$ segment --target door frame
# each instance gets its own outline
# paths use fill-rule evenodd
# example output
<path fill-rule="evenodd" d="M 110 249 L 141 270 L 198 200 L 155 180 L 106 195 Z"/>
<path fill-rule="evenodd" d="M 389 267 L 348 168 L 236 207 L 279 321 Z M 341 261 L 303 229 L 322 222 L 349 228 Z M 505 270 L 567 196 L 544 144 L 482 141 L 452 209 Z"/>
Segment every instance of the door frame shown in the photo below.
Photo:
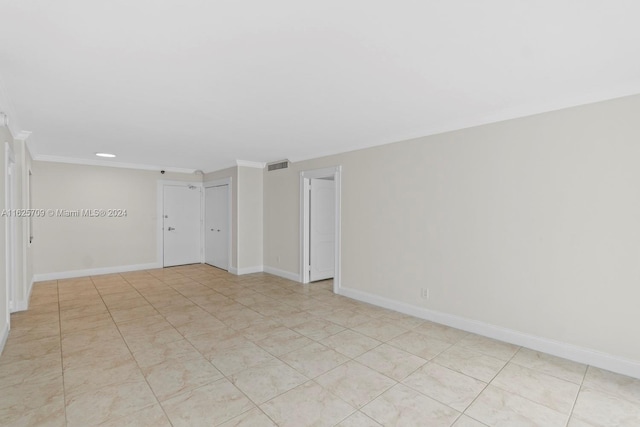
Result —
<path fill-rule="evenodd" d="M 342 166 L 335 166 L 326 168 L 303 171 L 300 172 L 300 272 L 301 283 L 305 284 L 309 284 L 309 244 L 310 204 L 309 189 L 310 179 L 317 178 L 324 178 L 333 177 L 335 185 L 335 229 L 334 252 L 335 260 L 334 267 L 333 292 L 337 294 L 341 286 L 341 177 Z"/>
<path fill-rule="evenodd" d="M 232 227 L 233 221 L 233 207 L 232 203 L 233 197 L 232 177 L 225 178 L 211 181 L 207 181 L 203 183 L 203 238 L 202 236 L 203 244 L 203 263 L 206 263 L 206 254 L 204 253 L 206 234 L 206 227 L 204 223 L 206 219 L 206 214 L 205 210 L 206 204 L 206 188 L 213 187 L 228 185 L 227 192 L 228 213 L 227 224 L 228 229 L 227 238 L 228 264 L 228 271 L 232 271 L 232 239 L 233 231 Z"/>
<path fill-rule="evenodd" d="M 5 242 L 6 286 L 7 324 L 10 329 L 10 313 L 16 312 L 17 276 L 17 234 L 16 232 L 17 224 L 15 215 L 10 214 L 5 217 Z M 16 181 L 16 163 L 14 153 L 9 143 L 5 142 L 5 208 L 8 210 L 16 210 Z"/>
<path fill-rule="evenodd" d="M 156 222 L 157 235 L 156 240 L 156 248 L 157 268 L 164 268 L 164 229 L 163 225 L 164 199 L 164 186 L 181 186 L 185 187 L 194 186 L 200 189 L 200 263 L 204 262 L 203 234 L 204 232 L 204 197 L 203 184 L 200 182 L 165 180 L 157 180 L 157 199 Z"/>

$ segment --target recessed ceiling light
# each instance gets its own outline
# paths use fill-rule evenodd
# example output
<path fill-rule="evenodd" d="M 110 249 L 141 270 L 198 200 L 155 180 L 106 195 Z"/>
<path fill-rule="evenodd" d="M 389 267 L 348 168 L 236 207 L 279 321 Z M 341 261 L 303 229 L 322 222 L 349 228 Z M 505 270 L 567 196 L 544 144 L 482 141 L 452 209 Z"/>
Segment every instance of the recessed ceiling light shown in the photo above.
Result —
<path fill-rule="evenodd" d="M 116 157 L 116 155 L 115 154 L 107 153 L 103 153 L 99 152 L 94 154 L 99 157 L 112 158 Z"/>

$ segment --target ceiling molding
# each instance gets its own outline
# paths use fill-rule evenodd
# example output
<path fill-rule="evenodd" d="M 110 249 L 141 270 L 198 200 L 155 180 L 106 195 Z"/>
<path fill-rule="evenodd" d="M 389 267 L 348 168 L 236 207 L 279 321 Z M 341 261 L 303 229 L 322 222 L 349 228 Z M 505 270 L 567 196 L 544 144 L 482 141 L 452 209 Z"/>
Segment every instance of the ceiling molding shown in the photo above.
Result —
<path fill-rule="evenodd" d="M 227 166 L 216 167 L 215 169 L 207 169 L 202 172 L 205 174 L 207 174 L 219 172 L 224 170 L 229 169 L 237 168 L 238 166 L 235 162 L 232 164 L 230 164 Z"/>
<path fill-rule="evenodd" d="M 32 154 L 33 156 L 33 160 L 47 162 L 62 163 L 92 166 L 97 166 L 118 168 L 144 170 L 157 171 L 163 170 L 167 172 L 190 174 L 194 173 L 195 169 L 180 168 L 128 163 L 118 162 L 113 162 L 106 160 L 83 159 L 59 156 Z"/>
<path fill-rule="evenodd" d="M 25 141 L 31 136 L 32 132 L 23 130 L 14 135 L 14 139 Z"/>
<path fill-rule="evenodd" d="M 237 166 L 248 167 L 262 169 L 265 167 L 266 163 L 264 162 L 260 162 L 241 160 L 236 160 L 236 162 Z"/>

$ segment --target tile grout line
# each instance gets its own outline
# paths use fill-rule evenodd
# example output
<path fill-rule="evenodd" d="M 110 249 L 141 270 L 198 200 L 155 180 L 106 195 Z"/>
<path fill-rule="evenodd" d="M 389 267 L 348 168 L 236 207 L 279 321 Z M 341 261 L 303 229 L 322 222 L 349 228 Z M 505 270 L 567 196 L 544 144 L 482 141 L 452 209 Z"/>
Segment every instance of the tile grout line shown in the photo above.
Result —
<path fill-rule="evenodd" d="M 63 390 L 64 413 L 65 415 L 65 426 L 68 426 L 67 407 L 67 395 L 65 381 L 64 364 L 64 360 L 62 340 L 62 311 L 60 301 L 60 287 L 59 280 L 56 280 L 56 288 L 58 308 L 59 335 L 60 343 L 60 355 L 61 371 Z"/>
<path fill-rule="evenodd" d="M 204 387 L 212 384 L 224 378 L 232 384 L 234 383 L 221 371 L 202 354 L 199 349 L 192 344 L 186 337 L 175 328 L 175 326 L 166 320 L 166 316 L 159 312 L 158 312 L 172 327 L 174 329 L 181 335 L 183 340 L 187 341 L 194 349 L 198 353 L 224 377 L 206 383 L 192 389 L 179 392 L 164 400 L 165 402 L 175 397 L 183 394 L 190 393 Z M 120 330 L 120 329 L 114 319 L 114 321 L 125 343 L 137 365 L 142 375 L 150 389 L 156 399 L 157 403 L 160 407 L 171 425 L 173 424 L 162 403 L 159 399 L 156 393 L 153 389 L 149 383 L 134 354 L 131 350 Z M 172 286 L 163 281 L 162 279 L 158 278 L 161 282 L 192 302 L 187 296 L 183 294 Z M 254 402 L 239 389 L 234 385 L 235 388 L 241 393 L 251 402 L 258 408 L 258 405 Z M 131 286 L 135 288 L 136 287 L 124 277 L 122 278 Z M 150 302 L 142 295 L 149 304 L 157 311 L 154 305 Z M 233 417 L 239 416 L 254 408 L 252 408 Z"/>
<path fill-rule="evenodd" d="M 341 397 L 325 388 L 317 382 L 317 378 L 350 362 L 355 362 L 367 367 L 378 374 L 389 378 L 393 383 L 391 386 L 386 388 L 371 399 L 367 398 L 365 403 L 358 406 L 347 403 L 354 410 L 337 422 L 332 421 L 332 425 L 340 423 L 362 410 L 391 389 L 399 384 L 404 384 L 403 381 L 428 364 L 438 365 L 457 373 L 463 375 L 476 379 L 474 376 L 468 375 L 458 370 L 440 364 L 436 359 L 451 349 L 456 347 L 464 338 L 459 338 L 455 342 L 449 341 L 447 347 L 439 351 L 435 351 L 433 355 L 427 359 L 417 355 L 413 352 L 404 350 L 389 342 L 398 337 L 397 336 L 387 340 L 382 340 L 353 329 L 361 326 L 365 323 L 355 325 L 350 327 L 345 327 L 337 323 L 338 326 L 344 329 L 319 339 L 312 338 L 313 332 L 309 332 L 309 335 L 300 332 L 287 325 L 292 324 L 297 321 L 296 315 L 307 315 L 311 318 L 322 320 L 331 323 L 331 311 L 315 310 L 320 312 L 320 314 L 314 315 L 306 310 L 313 310 L 311 304 L 315 301 L 322 305 L 333 306 L 334 310 L 355 310 L 365 316 L 380 320 L 382 323 L 378 326 L 382 327 L 390 322 L 394 323 L 383 315 L 376 315 L 377 313 L 361 310 L 349 303 L 348 299 L 336 298 L 329 300 L 328 296 L 321 293 L 314 293 L 308 292 L 302 293 L 291 291 L 291 287 L 286 283 L 273 282 L 269 281 L 263 283 L 269 286 L 262 292 L 257 290 L 261 283 L 261 279 L 251 280 L 247 282 L 237 282 L 216 277 L 207 276 L 203 270 L 198 269 L 190 270 L 193 275 L 192 277 L 187 269 L 177 270 L 174 275 L 169 276 L 157 275 L 152 274 L 152 270 L 144 270 L 144 276 L 128 277 L 118 274 L 118 276 L 127 286 L 123 286 L 121 291 L 113 288 L 117 292 L 112 292 L 108 281 L 100 282 L 100 287 L 92 275 L 87 277 L 91 282 L 106 310 L 112 322 L 115 326 L 129 353 L 135 359 L 137 369 L 143 376 L 147 385 L 155 398 L 155 402 L 143 407 L 137 409 L 130 414 L 107 419 L 111 422 L 119 420 L 125 421 L 134 414 L 138 412 L 154 406 L 159 405 L 169 423 L 172 423 L 167 414 L 162 403 L 147 380 L 128 342 L 124 337 L 123 330 L 119 325 L 130 321 L 132 326 L 135 326 L 135 320 L 145 318 L 152 314 L 140 314 L 145 310 L 135 311 L 133 315 L 135 318 L 122 321 L 123 322 L 116 322 L 113 316 L 113 311 L 120 307 L 119 302 L 128 300 L 129 298 L 122 294 L 125 298 L 121 300 L 120 297 L 113 297 L 113 308 L 106 304 L 105 299 L 108 295 L 115 295 L 132 290 L 144 300 L 147 305 L 153 308 L 154 316 L 158 314 L 158 321 L 161 318 L 168 322 L 174 330 L 178 332 L 179 340 L 183 340 L 190 345 L 188 347 L 189 354 L 198 355 L 206 360 L 220 373 L 221 377 L 216 380 L 209 381 L 195 388 L 185 391 L 181 391 L 168 398 L 170 399 L 181 394 L 189 393 L 212 384 L 219 381 L 223 378 L 234 386 L 237 393 L 247 399 L 247 401 L 252 403 L 252 407 L 239 413 L 234 413 L 229 420 L 216 421 L 214 425 L 225 423 L 232 419 L 241 417 L 255 408 L 258 413 L 275 423 L 275 421 L 262 409 L 265 404 L 279 398 L 283 395 L 303 385 L 311 383 L 319 387 L 338 401 L 345 402 Z M 185 312 L 189 312 L 191 307 L 200 309 L 206 314 L 203 319 L 204 320 L 211 318 L 221 321 L 230 331 L 234 331 L 240 336 L 249 342 L 257 346 L 270 355 L 275 360 L 292 370 L 302 375 L 301 379 L 306 377 L 306 380 L 292 388 L 280 392 L 261 404 L 255 402 L 239 388 L 235 384 L 231 379 L 237 374 L 231 374 L 227 375 L 218 369 L 192 341 L 196 337 L 205 334 L 217 331 L 217 323 L 211 326 L 214 329 L 209 329 L 206 322 L 202 323 L 205 328 L 201 329 L 197 328 L 197 324 L 193 325 L 182 332 L 171 323 L 167 321 L 167 317 L 180 311 L 173 310 L 170 304 L 168 310 L 161 312 L 147 298 L 152 297 L 154 293 L 156 283 L 164 289 L 170 290 L 175 293 L 175 298 L 185 298 Z M 520 364 L 527 361 L 518 359 L 520 363 L 515 361 L 518 355 L 525 347 L 518 347 L 516 351 L 506 360 L 501 368 L 489 379 L 481 390 L 462 411 L 458 411 L 450 406 L 436 399 L 429 396 L 425 396 L 450 408 L 460 413 L 453 421 L 453 424 L 459 422 L 464 416 L 469 417 L 466 413 L 478 400 L 486 391 L 490 385 L 497 387 L 501 390 L 537 405 L 540 409 L 545 408 L 555 411 L 559 415 L 564 412 L 553 408 L 544 403 L 539 403 L 537 395 L 532 395 L 536 400 L 523 396 L 519 392 L 512 393 L 505 389 L 494 384 L 498 376 L 509 366 L 518 366 L 537 374 L 545 375 L 566 382 L 578 385 L 578 390 L 574 398 L 566 419 L 563 425 L 566 426 L 570 424 L 578 401 L 583 390 L 590 367 L 586 365 L 579 384 L 575 382 L 564 379 L 558 371 L 550 370 L 556 374 L 551 374 L 544 371 L 544 366 L 532 365 L 536 367 L 530 367 L 525 364 Z M 277 349 L 272 348 L 271 351 L 260 346 L 256 342 L 268 339 L 271 335 L 271 329 L 267 328 L 263 334 L 264 336 L 259 335 L 263 329 L 257 329 L 253 332 L 249 331 L 250 328 L 261 325 L 255 320 L 248 320 L 240 317 L 237 319 L 243 327 L 239 329 L 232 326 L 236 320 L 233 316 L 227 318 L 226 322 L 219 319 L 215 316 L 216 310 L 217 296 L 224 297 L 220 302 L 222 308 L 227 302 L 239 305 L 238 310 L 249 310 L 270 323 L 273 322 L 273 327 L 283 331 L 296 333 L 296 337 L 300 336 L 306 338 L 307 343 L 298 348 L 293 348 L 298 345 L 297 338 L 292 342 L 285 341 L 287 347 L 292 348 L 282 354 L 276 355 L 273 351 L 280 353 Z M 382 372 L 389 372 L 386 368 L 378 367 L 382 370 L 365 365 L 357 359 L 367 353 L 381 349 L 386 344 L 395 349 L 424 359 L 426 362 L 414 369 L 406 375 L 402 375 L 404 379 L 397 380 Z M 312 378 L 309 377 L 297 369 L 283 358 L 290 354 L 301 350 L 306 347 L 315 344 L 327 348 L 345 357 L 344 361 L 332 367 L 327 371 L 319 374 Z M 320 341 L 344 332 L 349 332 L 373 339 L 378 340 L 378 344 L 352 357 L 338 351 Z M 68 415 L 67 411 L 68 395 L 65 378 L 65 360 L 63 351 L 62 338 L 63 332 L 62 325 L 63 313 L 64 311 L 60 300 L 61 296 L 66 297 L 65 301 L 69 302 L 69 297 L 73 298 L 76 289 L 72 286 L 65 288 L 66 282 L 57 280 L 55 283 L 57 296 L 57 309 L 59 333 L 58 339 L 60 344 L 60 350 L 62 378 L 62 387 L 65 406 L 64 405 L 65 424 L 69 425 Z M 127 310 L 134 310 L 138 307 L 134 307 L 122 308 L 122 315 L 124 319 L 132 314 L 123 312 Z M 418 325 L 408 328 L 403 325 L 402 327 L 405 331 L 398 336 L 411 331 L 415 332 Z M 381 336 L 389 336 L 388 331 L 377 332 L 370 328 L 370 332 L 375 335 L 377 333 Z M 245 298 L 252 295 L 260 295 L 270 299 L 268 300 Z M 268 296 L 269 290 L 281 297 L 282 301 Z M 359 395 L 353 395 L 350 399 L 357 402 L 361 400 Z M 84 293 L 81 285 L 76 290 L 82 295 L 78 295 L 79 300 Z M 256 335 L 256 339 L 246 338 L 245 333 Z M 199 346 L 206 350 L 208 340 L 201 340 L 205 347 Z M 412 364 L 403 365 L 405 368 L 400 372 L 404 374 L 404 369 L 412 367 Z M 566 402 L 564 395 L 561 395 L 558 402 Z M 283 399 L 277 402 L 278 406 L 287 402 Z M 206 297 L 211 295 L 216 297 L 213 297 L 210 304 Z M 238 292 L 232 291 L 232 289 L 237 286 L 240 288 Z M 188 317 L 185 318 L 189 320 L 186 324 L 196 321 Z M 71 303 L 68 308 L 66 303 L 64 309 L 73 309 Z M 139 286 L 146 291 L 143 293 L 135 286 Z M 555 406 L 556 401 L 550 402 L 542 401 Z M 420 395 L 424 395 L 419 390 L 415 390 L 410 388 Z M 164 304 L 163 300 L 158 300 L 156 304 Z M 211 307 L 211 311 L 204 308 L 203 305 Z M 427 334 L 423 334 L 425 338 L 434 336 Z M 473 347 L 468 347 L 469 350 L 477 352 Z M 247 367 L 239 371 L 239 373 L 246 371 Z M 339 318 L 346 318 L 342 313 Z M 146 278 L 149 278 L 149 282 L 145 284 Z M 83 315 L 90 317 L 91 313 Z M 507 385 L 511 388 L 514 383 Z M 274 392 L 268 388 L 267 392 Z M 318 332 L 324 329 L 319 327 Z M 236 299 L 244 301 L 243 304 Z M 82 314 L 82 309 L 77 312 Z M 182 317 L 177 320 L 182 322 Z M 229 288 L 229 292 L 223 291 Z M 298 308 L 303 305 L 306 308 Z M 83 316 L 76 318 L 81 320 Z M 562 405 L 562 407 L 568 407 L 568 405 Z M 108 292 L 103 295 L 102 291 Z M 441 398 L 444 395 L 438 394 Z M 171 299 L 170 294 L 167 298 Z M 243 289 L 249 292 L 241 291 Z M 226 295 L 227 292 L 231 296 Z M 287 299 L 290 295 L 291 299 Z M 126 302 L 123 306 L 127 306 Z M 276 305 L 280 302 L 280 306 Z M 238 315 L 242 315 L 239 311 Z M 173 334 L 169 337 L 173 338 Z M 400 376 L 393 374 L 399 378 Z M 574 378 L 573 374 L 570 378 Z M 475 419 L 473 416 L 469 418 Z M 210 344 L 215 345 L 215 342 Z M 484 352 L 479 353 L 484 355 Z M 290 318 L 292 320 L 286 321 Z M 221 293 L 218 289 L 222 290 Z M 290 360 L 295 361 L 295 359 Z M 351 394 L 346 395 L 351 396 Z"/>
<path fill-rule="evenodd" d="M 210 361 L 208 357 L 207 357 L 196 347 L 191 342 L 188 338 L 183 336 L 183 338 L 190 343 L 198 353 L 220 373 L 223 377 L 227 381 L 250 402 L 255 406 L 239 414 L 235 415 L 229 419 L 216 424 L 219 425 L 227 422 L 234 418 L 238 417 L 254 409 L 258 410 L 262 413 L 268 418 L 275 423 L 276 422 L 270 418 L 260 407 L 260 405 L 253 400 L 242 390 L 236 386 L 231 377 L 234 373 L 229 376 L 223 372 Z M 218 379 L 203 385 L 197 387 L 191 390 L 176 394 L 174 397 L 183 394 L 197 390 L 218 381 L 223 378 Z M 223 323 L 220 319 L 217 319 L 214 315 L 203 309 L 200 305 L 196 303 L 187 296 L 183 294 L 177 290 L 175 291 L 179 293 L 197 306 L 205 311 L 210 316 L 219 320 Z M 224 326 L 232 329 L 237 332 L 241 330 L 237 330 L 225 324 Z M 249 309 L 251 307 L 244 306 Z M 220 293 L 217 290 L 216 293 Z M 235 302 L 232 297 L 231 299 Z M 286 391 L 282 393 L 283 395 Z M 247 369 L 249 368 L 244 368 Z"/>
<path fill-rule="evenodd" d="M 573 414 L 573 412 L 577 403 L 579 397 L 582 391 L 584 383 L 585 380 L 589 369 L 589 365 L 586 365 L 585 371 L 582 377 L 582 379 L 579 385 L 578 390 L 575 397 L 570 411 L 569 412 L 565 426 L 568 426 L 572 418 Z"/>
<path fill-rule="evenodd" d="M 493 382 L 496 378 L 509 364 L 520 350 L 523 347 L 518 347 L 518 350 L 514 352 L 514 353 L 506 362 L 500 370 L 493 376 L 491 380 L 487 382 L 485 386 L 478 394 L 461 413 L 458 419 L 464 415 L 469 417 L 475 420 L 476 419 L 466 414 L 467 411 L 477 400 L 487 389 Z M 482 421 L 479 421 L 483 424 L 486 424 Z M 496 387 L 498 386 L 493 386 Z"/>
<path fill-rule="evenodd" d="M 105 302 L 105 305 L 111 317 L 113 322 L 117 329 L 131 356 L 135 362 L 142 377 L 156 400 L 156 403 L 160 408 L 164 414 L 168 422 L 173 426 L 173 423 L 166 412 L 159 399 L 155 392 L 149 383 L 139 363 L 121 331 L 119 326 L 111 314 L 111 311 Z M 153 306 L 138 290 L 135 286 L 131 284 L 127 278 L 119 274 L 126 283 L 133 288 L 152 306 Z M 142 410 L 146 409 L 146 407 L 141 409 L 134 411 L 131 415 Z M 103 302 L 104 303 L 104 299 L 102 298 L 102 294 L 98 291 Z M 130 415 L 124 415 L 126 416 L 117 419 L 123 418 Z M 150 408 L 152 405 L 147 406 Z M 92 280 L 93 283 L 93 277 Z"/>

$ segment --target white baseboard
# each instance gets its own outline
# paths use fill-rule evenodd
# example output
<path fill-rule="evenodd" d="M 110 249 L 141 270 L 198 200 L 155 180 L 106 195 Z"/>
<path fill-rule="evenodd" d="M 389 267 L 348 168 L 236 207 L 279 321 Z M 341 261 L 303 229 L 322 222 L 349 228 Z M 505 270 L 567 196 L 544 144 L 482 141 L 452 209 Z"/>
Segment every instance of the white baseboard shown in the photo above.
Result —
<path fill-rule="evenodd" d="M 0 332 L 0 355 L 1 355 L 7 341 L 9 333 L 9 325 L 5 324 L 3 328 Z"/>
<path fill-rule="evenodd" d="M 267 266 L 264 266 L 264 272 L 267 273 L 288 279 L 293 281 L 300 282 L 301 282 L 301 279 L 299 274 Z"/>
<path fill-rule="evenodd" d="M 254 266 L 252 267 L 246 267 L 242 268 L 230 267 L 228 271 L 233 274 L 236 275 L 242 275 L 263 272 L 263 267 L 261 266 Z"/>
<path fill-rule="evenodd" d="M 494 325 L 450 314 L 440 312 L 397 301 L 359 290 L 342 287 L 337 291 L 340 295 L 438 323 L 513 344 L 607 370 L 640 379 L 640 362 L 623 358 L 598 351 L 517 331 Z"/>
<path fill-rule="evenodd" d="M 49 273 L 35 274 L 33 280 L 35 282 L 64 279 L 88 276 L 92 276 L 108 274 L 119 273 L 143 270 L 162 268 L 162 265 L 155 263 L 149 263 L 147 264 L 143 264 L 107 267 L 91 269 Z"/>

